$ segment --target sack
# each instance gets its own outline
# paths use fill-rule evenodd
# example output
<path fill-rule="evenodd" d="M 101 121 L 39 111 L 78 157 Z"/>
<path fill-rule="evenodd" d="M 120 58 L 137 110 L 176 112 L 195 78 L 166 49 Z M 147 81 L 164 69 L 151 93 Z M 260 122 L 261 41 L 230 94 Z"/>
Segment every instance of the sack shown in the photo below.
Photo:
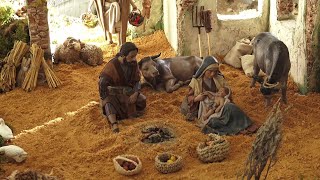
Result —
<path fill-rule="evenodd" d="M 128 176 L 137 174 L 141 172 L 142 168 L 142 164 L 140 160 L 137 156 L 131 155 L 120 155 L 114 158 L 113 159 L 114 166 L 117 172 L 123 175 L 127 175 Z"/>
<path fill-rule="evenodd" d="M 14 159 L 17 162 L 21 162 L 25 160 L 27 156 L 27 153 L 21 148 L 17 146 L 13 145 L 10 145 L 6 146 L 0 147 L 0 153 L 4 153 L 4 154 L 6 157 Z"/>
<path fill-rule="evenodd" d="M 235 46 L 231 49 L 225 57 L 224 60 L 224 62 L 236 68 L 241 68 L 241 62 L 240 57 L 244 55 L 251 54 L 253 49 L 252 45 L 250 44 L 250 40 L 245 38 L 236 42 Z"/>
<path fill-rule="evenodd" d="M 254 70 L 253 72 L 253 67 L 254 55 L 243 55 L 245 56 L 241 56 L 241 64 L 243 69 L 246 76 L 251 77 L 253 76 Z M 259 74 L 258 75 L 258 76 L 262 76 L 265 74 L 260 70 Z"/>

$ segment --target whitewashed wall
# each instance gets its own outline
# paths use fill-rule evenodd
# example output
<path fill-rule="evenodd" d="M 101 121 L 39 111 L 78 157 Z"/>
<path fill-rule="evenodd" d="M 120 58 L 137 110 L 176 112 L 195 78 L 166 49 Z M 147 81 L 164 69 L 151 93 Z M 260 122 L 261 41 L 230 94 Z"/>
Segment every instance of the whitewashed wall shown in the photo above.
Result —
<path fill-rule="evenodd" d="M 163 0 L 163 15 L 164 31 L 168 40 L 175 51 L 177 51 L 178 47 L 178 40 L 177 36 L 178 32 L 177 27 L 177 2 L 172 0 Z"/>
<path fill-rule="evenodd" d="M 48 1 L 49 6 L 53 6 L 51 7 L 54 8 L 57 14 L 62 15 L 66 15 L 76 17 L 80 17 L 81 14 L 87 12 L 88 6 L 90 0 L 62 0 L 58 1 L 52 0 L 50 1 Z"/>
<path fill-rule="evenodd" d="M 300 0 L 298 5 L 299 9 L 298 15 L 296 19 L 277 21 L 276 1 L 270 1 L 270 32 L 284 42 L 287 46 L 289 50 L 291 63 L 291 67 L 290 74 L 293 79 L 299 87 L 300 90 L 303 94 L 307 92 L 307 70 L 306 49 L 305 26 L 305 20 L 306 4 L 306 0 Z"/>
<path fill-rule="evenodd" d="M 210 45 L 211 49 L 211 55 L 226 55 L 229 50 L 233 47 L 236 41 L 242 38 L 247 37 L 252 37 L 260 32 L 267 31 L 268 27 L 269 5 L 268 0 L 260 0 L 260 8 L 262 13 L 260 16 L 253 18 L 243 19 L 223 20 L 218 18 L 216 11 L 216 1 L 212 0 L 199 0 L 197 5 L 199 6 L 203 5 L 205 8 L 205 10 L 210 9 L 212 10 L 212 26 L 213 28 L 209 35 L 211 41 Z M 184 21 L 181 28 L 184 38 L 180 40 L 179 47 L 177 47 L 177 51 L 179 55 L 199 55 L 198 39 L 197 35 L 198 33 L 198 29 L 192 27 L 192 15 L 191 11 L 187 11 Z M 167 36 L 169 41 L 173 47 L 176 46 L 176 40 L 179 33 L 175 31 L 175 24 L 168 25 L 168 28 L 166 22 L 164 25 L 165 27 Z M 201 30 L 201 47 L 203 56 L 209 55 L 208 53 L 207 36 L 203 27 Z M 170 8 L 166 8 L 164 5 L 164 9 L 171 14 L 170 19 L 175 12 L 174 3 L 169 0 L 166 0 L 169 5 L 170 1 Z M 178 25 L 180 20 L 178 19 Z"/>

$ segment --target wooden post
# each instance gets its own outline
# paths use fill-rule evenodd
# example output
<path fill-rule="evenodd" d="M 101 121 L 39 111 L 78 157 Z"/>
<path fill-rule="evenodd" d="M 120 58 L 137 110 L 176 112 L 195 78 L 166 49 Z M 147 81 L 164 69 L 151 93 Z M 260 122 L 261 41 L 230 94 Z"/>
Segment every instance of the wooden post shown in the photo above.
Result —
<path fill-rule="evenodd" d="M 121 9 L 121 18 L 120 16 L 121 22 L 121 29 L 119 35 L 119 46 L 120 46 L 126 42 L 126 37 L 128 24 L 128 20 L 130 11 L 130 0 L 119 0 L 119 2 Z"/>

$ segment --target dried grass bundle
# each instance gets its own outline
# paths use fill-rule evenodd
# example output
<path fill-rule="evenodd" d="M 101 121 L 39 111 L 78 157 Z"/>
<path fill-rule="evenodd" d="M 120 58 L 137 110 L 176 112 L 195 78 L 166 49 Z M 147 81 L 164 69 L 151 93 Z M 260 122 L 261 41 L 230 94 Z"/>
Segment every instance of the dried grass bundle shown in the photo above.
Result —
<path fill-rule="evenodd" d="M 42 60 L 42 66 L 44 70 L 46 77 L 47 82 L 50 88 L 55 88 L 61 85 L 62 83 L 58 77 L 56 76 L 54 72 L 49 66 L 46 62 L 44 58 Z"/>
<path fill-rule="evenodd" d="M 252 149 L 248 157 L 243 175 L 241 176 L 243 180 L 246 176 L 248 180 L 250 180 L 254 175 L 255 179 L 260 179 L 261 174 L 269 160 L 269 163 L 265 178 L 266 178 L 270 168 L 275 164 L 277 160 L 276 156 L 282 139 L 282 131 L 281 126 L 282 128 L 283 117 L 282 112 L 280 108 L 280 98 L 268 116 L 266 122 L 260 128 L 257 133 L 256 138 L 252 145 Z"/>
<path fill-rule="evenodd" d="M 44 52 L 38 45 L 34 44 L 31 45 L 30 51 L 32 55 L 31 61 L 31 65 L 29 69 L 26 74 L 26 76 L 23 82 L 22 87 L 24 90 L 29 91 L 34 90 L 37 84 L 37 81 L 39 69 L 42 62 L 42 60 L 44 56 Z"/>
<path fill-rule="evenodd" d="M 29 46 L 25 43 L 21 41 L 16 41 L 13 48 L 10 52 L 8 56 L 4 60 L 6 64 L 3 67 L 0 74 L 0 87 L 3 91 L 7 91 L 11 90 L 15 88 L 16 80 L 16 68 L 20 65 L 21 61 L 24 56 L 28 51 L 29 50 Z"/>

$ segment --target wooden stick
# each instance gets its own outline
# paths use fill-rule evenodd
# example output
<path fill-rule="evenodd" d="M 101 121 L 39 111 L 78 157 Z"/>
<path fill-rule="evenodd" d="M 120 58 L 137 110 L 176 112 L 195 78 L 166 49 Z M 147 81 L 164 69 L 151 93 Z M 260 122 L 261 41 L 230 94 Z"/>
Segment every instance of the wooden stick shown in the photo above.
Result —
<path fill-rule="evenodd" d="M 210 39 L 209 33 L 206 33 L 207 35 L 208 51 L 208 55 L 211 56 L 211 52 Z"/>
<path fill-rule="evenodd" d="M 200 40 L 201 37 L 199 32 L 198 37 L 198 42 L 199 48 L 200 58 L 202 58 L 202 54 L 201 43 L 201 38 Z"/>

